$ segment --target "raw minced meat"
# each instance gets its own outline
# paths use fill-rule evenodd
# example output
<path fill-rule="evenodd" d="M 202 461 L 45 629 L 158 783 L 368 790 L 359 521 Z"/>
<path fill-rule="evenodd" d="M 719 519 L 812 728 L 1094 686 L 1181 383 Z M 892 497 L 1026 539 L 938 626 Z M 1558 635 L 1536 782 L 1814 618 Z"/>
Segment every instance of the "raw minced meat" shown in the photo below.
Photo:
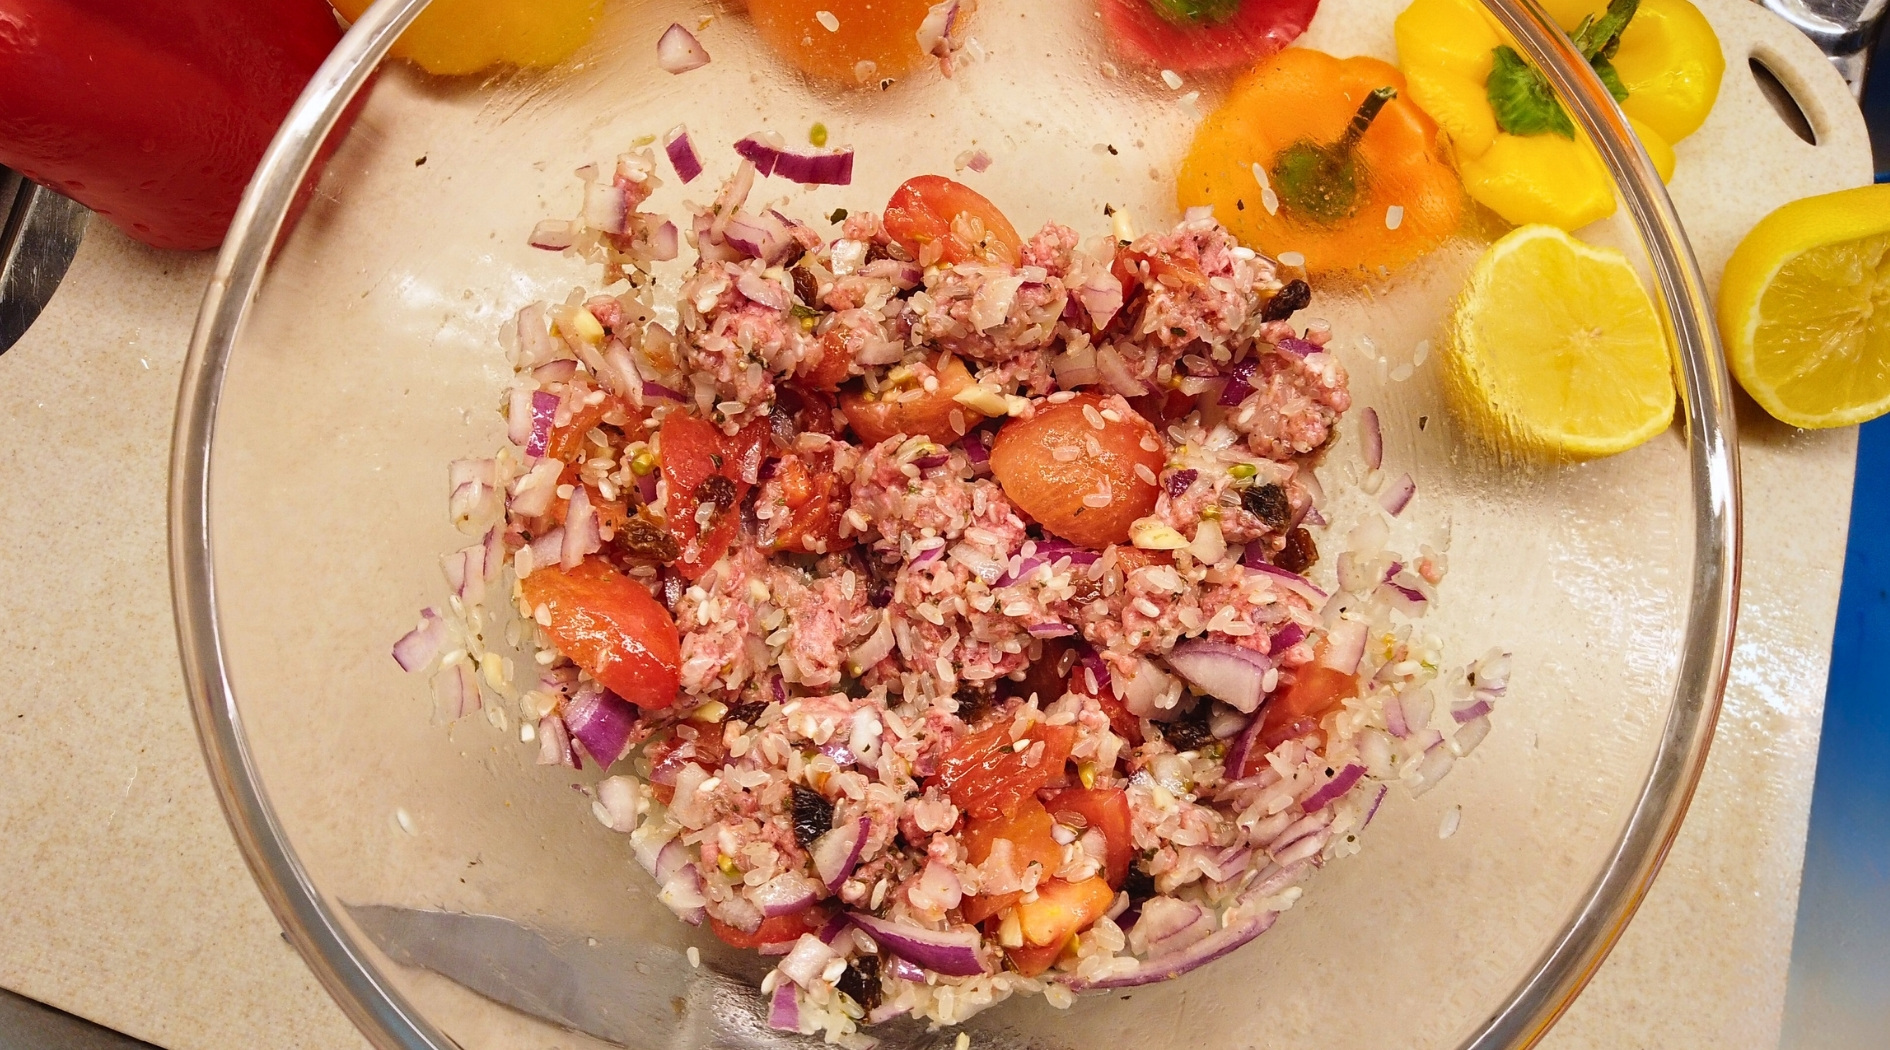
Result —
<path fill-rule="evenodd" d="M 755 176 L 746 165 L 684 227 L 697 254 L 674 297 L 675 331 L 661 327 L 650 263 L 663 218 L 638 212 L 656 179 L 648 156 L 619 163 L 625 229 L 580 232 L 573 247 L 630 290 L 524 309 L 511 333 L 510 444 L 495 458 L 454 464 L 453 518 L 483 541 L 447 559 L 457 618 L 428 612 L 421 641 L 455 641 L 435 685 L 460 715 L 501 677 L 485 633 L 509 605 L 514 639 L 536 657 L 531 688 L 507 694 L 548 762 L 627 767 L 592 788 L 600 820 L 630 837 L 664 904 L 730 941 L 786 957 L 762 988 L 791 1002 L 798 1027 L 859 1048 L 859 1028 L 901 1014 L 949 1024 L 1013 994 L 1165 980 L 1266 927 L 1318 865 L 1349 853 L 1391 782 L 1422 791 L 1480 740 L 1508 675 L 1501 653 L 1452 670 L 1419 619 L 1443 575 L 1443 554 L 1393 555 L 1382 520 L 1353 530 L 1332 591 L 1274 563 L 1310 555 L 1303 524 L 1320 521 L 1311 474 L 1350 403 L 1345 372 L 1318 332 L 1263 318 L 1279 269 L 1202 214 L 1125 244 L 1051 223 L 998 256 L 983 217 L 960 213 L 948 227 L 982 249 L 952 262 L 941 239 L 910 251 L 887 217 L 853 209 L 832 242 L 785 216 L 748 207 Z M 634 707 L 607 687 L 594 642 L 619 622 L 585 606 L 576 632 L 544 573 L 632 588 L 676 626 L 676 693 Z M 1073 436 L 1027 451 L 1055 491 L 1024 497 L 993 459 L 993 433 L 1080 409 Z M 1105 512 L 1124 499 L 1145 499 L 1124 541 L 1083 548 L 1029 514 Z M 861 441 L 849 413 L 865 402 L 890 417 L 947 395 L 949 428 Z M 1092 489 L 1056 479 L 1094 462 L 1120 473 Z M 972 386 L 949 396 L 940 385 L 955 359 L 971 371 Z"/>

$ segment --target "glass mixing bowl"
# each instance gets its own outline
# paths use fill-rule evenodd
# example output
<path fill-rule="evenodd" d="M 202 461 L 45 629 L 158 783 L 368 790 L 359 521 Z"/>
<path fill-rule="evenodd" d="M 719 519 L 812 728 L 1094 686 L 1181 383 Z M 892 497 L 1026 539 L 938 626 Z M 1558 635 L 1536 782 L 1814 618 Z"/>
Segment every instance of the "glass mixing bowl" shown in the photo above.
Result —
<path fill-rule="evenodd" d="M 171 500 L 173 573 L 181 647 L 207 760 L 240 845 L 292 942 L 357 1024 L 384 1049 L 583 1044 L 428 973 L 392 964 L 351 925 L 342 904 L 380 903 L 503 915 L 551 930 L 674 945 L 710 943 L 655 901 L 652 886 L 572 787 L 596 776 L 540 766 L 504 717 L 434 723 L 426 687 L 387 659 L 388 643 L 441 595 L 440 556 L 463 545 L 444 514 L 444 463 L 502 443 L 498 398 L 510 371 L 495 334 L 522 304 L 596 281 L 590 266 L 527 245 L 534 223 L 578 211 L 576 170 L 685 120 L 706 155 L 759 128 L 797 135 L 818 119 L 861 151 L 852 187 L 805 190 L 770 181 L 801 215 L 880 205 L 897 181 L 982 147 L 995 163 L 971 180 L 1025 229 L 1054 218 L 1100 234 L 1105 203 L 1130 210 L 1144 230 L 1175 220 L 1170 173 L 1195 118 L 1153 71 L 1101 72 L 1108 55 L 1087 0 L 985 0 L 974 27 L 987 53 L 950 79 L 922 72 L 887 90 L 833 90 L 783 70 L 736 11 L 668 0 L 624 0 L 609 6 L 595 40 L 559 71 L 437 81 L 382 56 L 423 0 L 385 0 L 357 23 L 284 125 L 238 214 L 206 298 L 180 394 Z M 1383 416 L 1387 461 L 1413 472 L 1419 492 L 1398 528 L 1448 548 L 1453 568 L 1431 621 L 1459 664 L 1497 645 L 1514 653 L 1511 687 L 1491 736 L 1436 789 L 1414 800 L 1395 790 L 1355 856 L 1329 867 L 1265 937 L 1180 980 L 1052 1009 L 1039 1000 L 1004 1003 L 968 1024 L 975 1039 L 1062 1048 L 1098 1045 L 1269 1047 L 1514 1047 L 1538 1040 L 1601 962 L 1646 890 L 1679 824 L 1707 749 L 1725 678 L 1734 611 L 1738 488 L 1728 388 L 1699 275 L 1664 189 L 1601 85 L 1534 0 L 1489 0 L 1490 8 L 1547 77 L 1612 171 L 1621 208 L 1586 236 L 1621 247 L 1643 267 L 1673 336 L 1683 406 L 1675 429 L 1629 454 L 1583 464 L 1534 465 L 1492 452 L 1462 433 L 1443 405 L 1434 356 L 1413 362 L 1487 238 L 1469 232 L 1388 279 L 1320 283 L 1315 313 L 1331 321 L 1356 399 Z M 1302 45 L 1391 57 L 1391 2 L 1328 0 Z M 654 40 L 673 21 L 698 26 L 714 62 L 682 77 L 657 70 Z M 1358 427 L 1347 424 L 1321 472 L 1335 500 L 1358 499 Z M 332 150 L 300 222 L 279 236 L 314 156 Z M 687 1039 L 668 1011 L 646 1018 L 644 1047 Z M 651 206 L 672 207 L 686 194 L 672 180 Z M 1201 81 L 1205 110 L 1224 81 Z"/>

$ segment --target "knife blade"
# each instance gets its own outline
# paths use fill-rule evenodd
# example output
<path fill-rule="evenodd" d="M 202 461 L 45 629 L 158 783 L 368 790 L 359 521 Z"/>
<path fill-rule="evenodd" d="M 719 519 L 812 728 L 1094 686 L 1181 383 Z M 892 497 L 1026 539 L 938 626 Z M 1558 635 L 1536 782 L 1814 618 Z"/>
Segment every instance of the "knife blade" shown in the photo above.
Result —
<path fill-rule="evenodd" d="M 0 209 L 4 209 L 4 218 L 0 220 L 0 355 L 12 347 L 34 322 L 52 296 L 75 255 L 92 213 L 81 204 L 0 168 Z"/>
<path fill-rule="evenodd" d="M 705 966 L 693 967 L 683 953 L 667 945 L 601 940 L 582 935 L 543 932 L 503 917 L 374 905 L 347 905 L 347 911 L 367 936 L 396 963 L 430 970 L 502 1005 L 618 1045 L 644 1047 L 665 1046 L 680 1050 L 811 1050 L 825 1046 L 819 1038 L 771 1030 L 766 1023 L 766 1004 L 752 980 L 738 980 Z"/>

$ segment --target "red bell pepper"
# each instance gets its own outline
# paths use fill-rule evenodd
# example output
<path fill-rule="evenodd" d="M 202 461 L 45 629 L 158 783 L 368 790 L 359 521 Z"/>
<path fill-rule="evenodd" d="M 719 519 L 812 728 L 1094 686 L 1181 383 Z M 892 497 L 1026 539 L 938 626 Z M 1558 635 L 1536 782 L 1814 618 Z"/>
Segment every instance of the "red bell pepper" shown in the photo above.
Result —
<path fill-rule="evenodd" d="M 220 244 L 246 184 L 288 109 L 341 35 L 333 14 L 322 0 L 0 0 L 0 163 L 90 207 L 139 241 L 160 248 L 205 249 Z"/>

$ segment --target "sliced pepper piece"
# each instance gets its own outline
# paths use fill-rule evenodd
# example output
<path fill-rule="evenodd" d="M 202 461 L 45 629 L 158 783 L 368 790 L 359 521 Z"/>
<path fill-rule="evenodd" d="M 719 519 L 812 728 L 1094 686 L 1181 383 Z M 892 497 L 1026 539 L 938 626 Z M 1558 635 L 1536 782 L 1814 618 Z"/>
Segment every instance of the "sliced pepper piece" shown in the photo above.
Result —
<path fill-rule="evenodd" d="M 525 67 L 551 67 L 565 60 L 590 37 L 604 0 L 434 0 L 393 46 L 392 55 L 411 60 L 433 75 L 465 75 L 503 64 Z M 369 7 L 371 0 L 331 0 L 337 11 L 352 23 Z"/>

